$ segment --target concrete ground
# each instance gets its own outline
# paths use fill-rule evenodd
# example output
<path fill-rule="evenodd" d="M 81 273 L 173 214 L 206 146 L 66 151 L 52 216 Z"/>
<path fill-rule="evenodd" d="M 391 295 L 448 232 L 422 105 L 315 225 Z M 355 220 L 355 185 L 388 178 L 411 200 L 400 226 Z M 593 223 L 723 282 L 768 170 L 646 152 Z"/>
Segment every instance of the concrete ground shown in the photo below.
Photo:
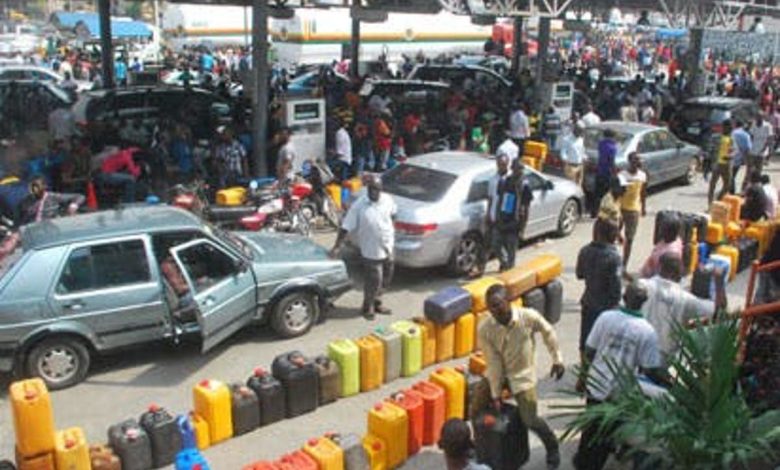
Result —
<path fill-rule="evenodd" d="M 325 323 L 317 326 L 303 338 L 280 341 L 264 328 L 249 328 L 208 354 L 201 355 L 197 344 L 155 345 L 102 358 L 96 361 L 87 380 L 77 387 L 52 393 L 57 427 L 82 426 L 91 442 L 105 442 L 107 426 L 125 419 L 139 416 L 150 403 L 156 403 L 180 414 L 191 408 L 191 387 L 201 379 L 212 378 L 229 382 L 244 381 L 256 366 L 268 367 L 276 355 L 295 349 L 311 355 L 324 353 L 327 343 L 338 338 L 354 338 L 367 334 L 373 328 L 397 320 L 421 315 L 424 298 L 443 287 L 460 281 L 450 278 L 440 269 L 416 270 L 399 269 L 385 302 L 394 312 L 392 317 L 379 316 L 375 322 L 368 322 L 359 315 L 361 296 L 359 289 L 352 291 L 339 300 Z M 429 369 L 415 377 L 394 382 L 376 391 L 340 400 L 304 416 L 278 423 L 208 449 L 205 454 L 213 470 L 237 469 L 256 460 L 273 459 L 298 448 L 308 439 L 330 431 L 364 434 L 366 429 L 366 412 L 374 403 L 428 375 Z M 542 252 L 556 252 L 564 261 L 564 314 L 556 327 L 566 364 L 570 368 L 578 362 L 577 348 L 580 316 L 578 301 L 584 285 L 575 279 L 574 270 L 578 250 L 591 240 L 591 223 L 586 220 L 579 224 L 572 235 L 563 239 L 538 240 L 518 251 L 518 262 L 529 259 Z M 690 187 L 669 186 L 653 191 L 648 202 L 648 216 L 641 220 L 629 271 L 636 271 L 650 251 L 654 216 L 657 210 L 668 209 L 702 212 L 706 207 L 706 186 L 702 180 Z M 569 369 L 563 380 L 557 382 L 549 378 L 550 357 L 541 343 L 537 352 L 539 384 L 540 412 L 560 435 L 566 423 L 553 406 L 579 404 L 580 400 L 565 393 L 573 389 L 574 377 Z M 6 376 L 0 401 L 0 458 L 12 458 L 14 437 L 6 390 L 9 380 Z M 436 449 L 430 448 L 406 462 L 405 469 L 443 469 L 443 459 Z M 744 302 L 747 274 L 743 273 L 729 285 L 730 306 L 738 306 Z M 531 436 L 532 456 L 525 468 L 544 468 L 544 450 L 538 438 Z M 563 468 L 568 468 L 577 443 L 576 439 L 562 445 Z M 333 243 L 333 233 L 316 234 L 317 241 L 328 247 Z M 780 181 L 779 164 L 769 167 L 775 181 Z M 352 269 L 358 288 L 360 275 L 359 270 Z M 465 363 L 465 358 L 452 363 Z"/>

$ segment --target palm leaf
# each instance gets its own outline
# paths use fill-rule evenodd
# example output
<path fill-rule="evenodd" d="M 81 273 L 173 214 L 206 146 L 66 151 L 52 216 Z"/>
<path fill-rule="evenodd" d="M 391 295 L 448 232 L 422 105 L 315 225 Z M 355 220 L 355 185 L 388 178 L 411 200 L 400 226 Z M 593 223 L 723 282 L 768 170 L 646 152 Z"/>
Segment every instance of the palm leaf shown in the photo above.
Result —
<path fill-rule="evenodd" d="M 649 454 L 643 462 L 642 468 L 718 469 L 747 468 L 757 459 L 771 460 L 777 457 L 776 448 L 780 448 L 780 411 L 766 412 L 755 420 L 738 385 L 739 368 L 736 357 L 739 348 L 737 323 L 733 320 L 691 330 L 675 325 L 672 331 L 679 346 L 679 353 L 668 361 L 673 371 L 672 384 L 666 397 L 652 398 L 644 397 L 634 371 L 611 363 L 607 364 L 619 391 L 608 401 L 594 406 L 573 405 L 561 406 L 571 418 L 562 438 L 569 439 L 586 428 L 595 427 L 598 437 L 608 437 L 621 446 L 630 444 L 629 454 Z M 593 389 L 605 390 L 611 388 L 604 375 L 592 368 L 586 382 Z"/>

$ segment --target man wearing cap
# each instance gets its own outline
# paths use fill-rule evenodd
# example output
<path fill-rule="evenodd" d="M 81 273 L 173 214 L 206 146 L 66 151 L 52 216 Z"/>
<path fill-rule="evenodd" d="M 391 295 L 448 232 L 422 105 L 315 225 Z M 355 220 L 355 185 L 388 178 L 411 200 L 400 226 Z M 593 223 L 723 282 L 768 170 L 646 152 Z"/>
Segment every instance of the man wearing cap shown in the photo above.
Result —
<path fill-rule="evenodd" d="M 394 219 L 397 209 L 393 199 L 388 195 L 383 193 L 381 180 L 377 175 L 366 176 L 367 194 L 363 195 L 351 206 L 344 219 L 330 256 L 337 256 L 348 234 L 351 234 L 359 249 L 365 269 L 364 296 L 362 314 L 367 320 L 373 320 L 376 314 L 391 314 L 390 310 L 383 306 L 382 299 L 383 290 L 388 287 L 393 275 L 394 267 L 393 253 L 395 236 Z"/>

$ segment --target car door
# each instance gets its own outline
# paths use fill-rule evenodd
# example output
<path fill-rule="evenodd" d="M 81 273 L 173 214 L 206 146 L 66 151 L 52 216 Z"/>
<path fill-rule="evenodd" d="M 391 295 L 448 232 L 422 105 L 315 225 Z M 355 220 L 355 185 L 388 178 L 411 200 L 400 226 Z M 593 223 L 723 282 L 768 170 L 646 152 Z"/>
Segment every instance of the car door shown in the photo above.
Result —
<path fill-rule="evenodd" d="M 203 353 L 211 349 L 251 322 L 254 318 L 257 304 L 255 279 L 251 268 L 245 263 L 229 253 L 210 240 L 199 239 L 174 247 L 171 252 L 187 282 L 197 311 L 197 318 L 201 329 Z"/>
<path fill-rule="evenodd" d="M 156 270 L 150 269 L 151 249 L 147 236 L 140 236 L 71 245 L 48 296 L 53 313 L 62 321 L 78 322 L 95 336 L 96 344 L 105 349 L 109 349 L 136 344 L 163 338 L 168 332 L 169 327 L 168 316 Z"/>
<path fill-rule="evenodd" d="M 485 232 L 485 221 L 488 209 L 488 191 L 489 181 L 493 173 L 491 172 L 484 172 L 473 179 L 471 183 L 467 197 L 462 206 L 461 213 L 462 215 L 461 220 L 468 220 L 468 226 L 463 228 L 462 233 L 476 229 L 483 233 Z"/>
<path fill-rule="evenodd" d="M 670 181 L 684 175 L 688 167 L 688 159 L 682 154 L 681 150 L 683 147 L 673 135 L 666 130 L 660 130 L 658 133 L 657 145 L 659 153 L 661 157 L 661 164 L 665 170 L 664 175 L 664 181 Z"/>
<path fill-rule="evenodd" d="M 524 177 L 534 196 L 529 208 L 529 216 L 524 236 L 523 238 L 527 240 L 541 235 L 556 230 L 562 202 L 554 190 L 554 186 L 546 179 L 536 173 L 526 170 Z"/>
<path fill-rule="evenodd" d="M 658 135 L 658 131 L 652 131 L 641 135 L 637 146 L 637 150 L 640 156 L 644 168 L 648 178 L 648 186 L 656 184 L 665 179 L 665 171 L 662 152 L 659 151 Z"/>

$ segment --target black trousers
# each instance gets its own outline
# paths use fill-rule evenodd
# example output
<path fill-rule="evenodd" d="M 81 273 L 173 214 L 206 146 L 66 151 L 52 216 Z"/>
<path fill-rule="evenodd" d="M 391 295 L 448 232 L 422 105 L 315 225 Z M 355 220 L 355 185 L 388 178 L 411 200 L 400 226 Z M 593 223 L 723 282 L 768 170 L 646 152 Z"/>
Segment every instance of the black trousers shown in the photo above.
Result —
<path fill-rule="evenodd" d="M 614 446 L 611 440 L 599 436 L 599 425 L 595 424 L 584 429 L 581 435 L 578 449 L 574 459 L 574 465 L 577 470 L 601 470 L 604 466 L 610 454 L 614 450 Z M 591 407 L 603 402 L 588 397 L 586 406 Z M 606 429 L 605 434 L 611 434 L 612 429 Z"/>
<path fill-rule="evenodd" d="M 392 280 L 394 272 L 394 261 L 390 258 L 383 260 L 373 260 L 364 258 L 363 261 L 365 272 L 364 299 L 362 308 L 363 312 L 371 311 L 381 304 L 381 300 L 383 292 L 389 285 Z"/>

